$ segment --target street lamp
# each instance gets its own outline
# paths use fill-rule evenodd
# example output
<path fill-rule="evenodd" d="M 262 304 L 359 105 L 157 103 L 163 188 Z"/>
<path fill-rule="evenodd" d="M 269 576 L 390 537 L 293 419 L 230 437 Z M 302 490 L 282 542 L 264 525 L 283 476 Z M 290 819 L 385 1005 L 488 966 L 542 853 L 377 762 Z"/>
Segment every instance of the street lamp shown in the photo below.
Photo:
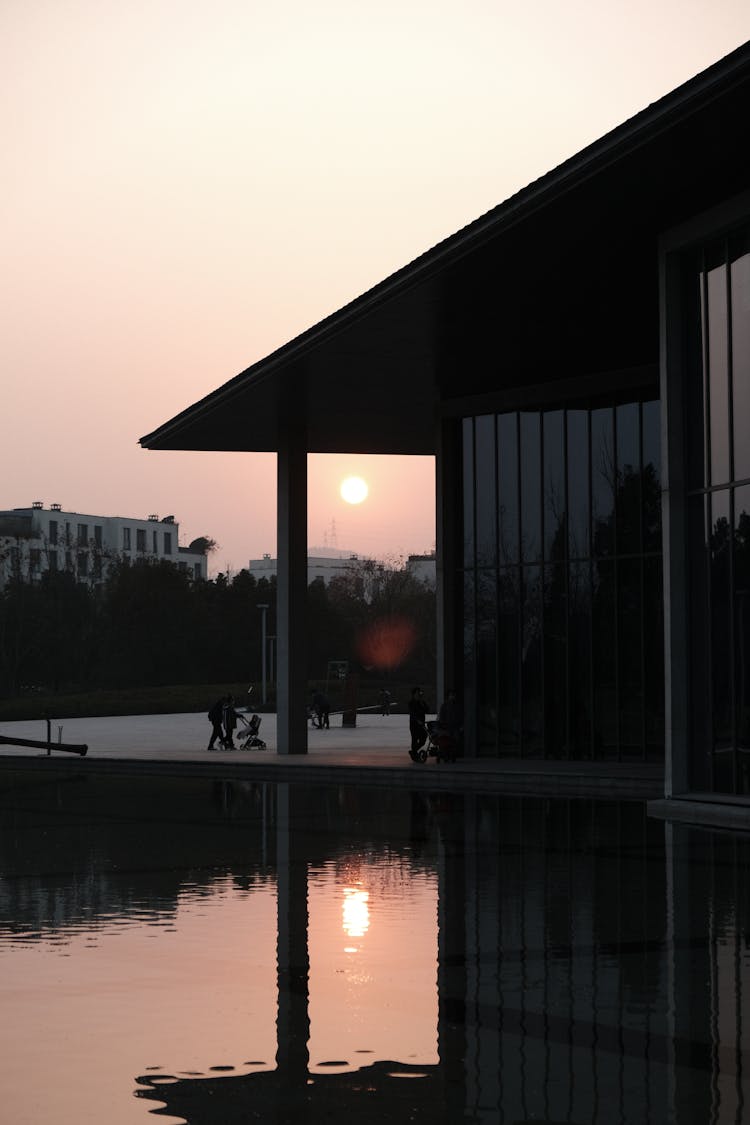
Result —
<path fill-rule="evenodd" d="M 268 604 L 260 604 L 256 607 L 262 612 L 262 694 L 261 701 L 264 706 L 266 703 L 266 615 L 269 607 Z"/>
<path fill-rule="evenodd" d="M 276 635 L 268 635 L 267 639 L 269 651 L 269 680 L 271 685 L 275 685 L 276 680 L 275 671 L 275 649 Z"/>

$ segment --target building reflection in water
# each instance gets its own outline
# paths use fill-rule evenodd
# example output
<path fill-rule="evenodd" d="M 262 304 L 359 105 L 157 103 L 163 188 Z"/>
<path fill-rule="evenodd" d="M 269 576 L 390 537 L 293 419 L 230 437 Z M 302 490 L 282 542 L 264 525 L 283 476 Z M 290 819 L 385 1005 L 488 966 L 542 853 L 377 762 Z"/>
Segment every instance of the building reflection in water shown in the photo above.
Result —
<path fill-rule="evenodd" d="M 57 851 L 69 885 L 56 874 L 47 886 L 38 873 L 55 843 L 46 819 L 44 849 L 33 841 L 38 808 L 27 825 L 18 813 L 0 829 L 3 862 L 0 904 L 29 944 L 29 911 L 38 932 L 93 922 L 97 911 L 111 919 L 124 885 L 106 877 L 119 864 L 131 830 L 153 855 L 159 839 L 173 849 L 172 866 L 161 862 L 118 905 L 125 916 L 149 894 L 154 910 L 168 916 L 188 871 L 193 885 L 203 864 L 207 891 L 219 876 L 249 887 L 276 878 L 276 972 L 259 971 L 256 983 L 276 1003 L 275 1056 L 229 1073 L 163 1073 L 145 1061 L 136 1093 L 155 1110 L 195 1125 L 231 1125 L 252 1120 L 502 1122 L 740 1123 L 745 1115 L 750 841 L 746 836 L 673 826 L 648 818 L 642 804 L 284 786 L 231 791 L 221 782 L 207 805 L 205 781 L 184 781 L 172 789 L 171 845 L 147 816 L 128 828 L 116 787 L 91 780 L 74 791 L 62 786 L 53 797 L 57 815 L 70 803 L 72 824 L 82 825 L 81 810 L 94 800 L 98 819 Z M 238 1026 L 244 1059 L 260 1035 L 250 1017 Z M 251 957 L 236 966 L 238 980 L 251 971 Z M 79 874 L 96 868 L 98 877 L 86 883 Z M 41 902 L 47 902 L 50 917 L 40 925 Z M 0 949 L 14 938 L 0 927 Z M 164 794 L 152 794 L 155 807 L 165 808 Z M 101 897 L 82 901 L 83 887 Z"/>

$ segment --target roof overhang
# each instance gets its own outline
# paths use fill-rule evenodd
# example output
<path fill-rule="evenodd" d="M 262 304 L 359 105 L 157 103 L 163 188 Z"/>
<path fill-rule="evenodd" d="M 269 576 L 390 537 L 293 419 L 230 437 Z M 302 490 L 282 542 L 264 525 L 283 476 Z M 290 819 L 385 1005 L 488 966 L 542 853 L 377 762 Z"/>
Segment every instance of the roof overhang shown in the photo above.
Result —
<path fill-rule="evenodd" d="M 534 384 L 612 369 L 649 369 L 658 356 L 657 240 L 660 233 L 750 186 L 750 164 L 743 138 L 750 111 L 750 43 L 745 45 L 329 317 L 253 365 L 140 440 L 147 449 L 276 451 L 292 399 L 302 414 L 308 451 L 324 453 L 433 454 L 440 416 L 453 400 L 503 385 Z"/>

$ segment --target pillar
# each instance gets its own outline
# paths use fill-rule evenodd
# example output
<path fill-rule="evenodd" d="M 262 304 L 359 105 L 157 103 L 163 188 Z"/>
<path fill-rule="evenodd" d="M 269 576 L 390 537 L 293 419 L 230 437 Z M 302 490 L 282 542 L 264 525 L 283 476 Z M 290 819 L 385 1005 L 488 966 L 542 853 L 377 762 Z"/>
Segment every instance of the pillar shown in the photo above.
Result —
<path fill-rule="evenodd" d="M 307 446 L 304 426 L 299 418 L 290 417 L 279 437 L 277 459 L 277 549 L 278 557 L 277 580 L 277 750 L 279 754 L 307 754 L 307 668 Z"/>

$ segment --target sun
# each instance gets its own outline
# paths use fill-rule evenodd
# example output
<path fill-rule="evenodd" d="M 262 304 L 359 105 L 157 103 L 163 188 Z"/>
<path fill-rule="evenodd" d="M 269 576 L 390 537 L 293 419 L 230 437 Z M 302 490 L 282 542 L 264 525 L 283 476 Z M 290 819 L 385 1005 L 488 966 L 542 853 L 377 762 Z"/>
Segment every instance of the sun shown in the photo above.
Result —
<path fill-rule="evenodd" d="M 367 498 L 369 491 L 368 485 L 363 478 L 356 476 L 350 476 L 343 480 L 340 487 L 340 494 L 343 500 L 350 504 L 355 505 L 360 503 Z"/>

